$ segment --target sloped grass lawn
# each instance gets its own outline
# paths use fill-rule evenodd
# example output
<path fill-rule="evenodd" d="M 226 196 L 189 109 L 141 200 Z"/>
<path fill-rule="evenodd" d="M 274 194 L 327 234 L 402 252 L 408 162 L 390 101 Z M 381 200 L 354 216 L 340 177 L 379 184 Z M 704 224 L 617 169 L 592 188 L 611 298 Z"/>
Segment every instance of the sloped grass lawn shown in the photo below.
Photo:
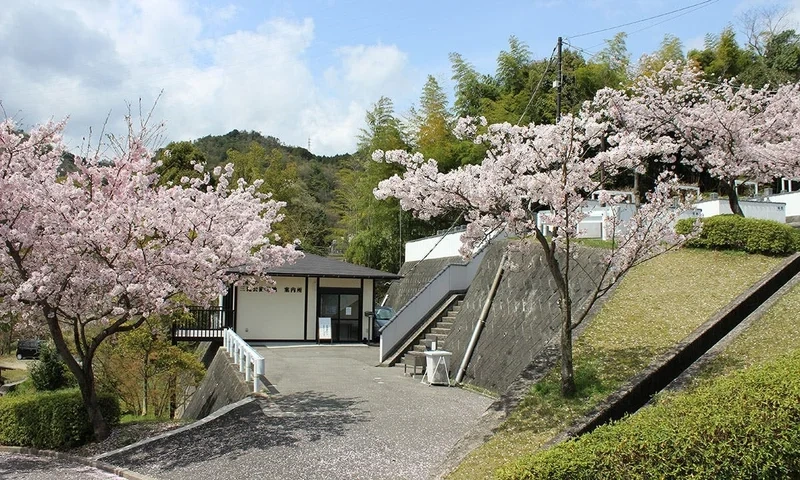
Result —
<path fill-rule="evenodd" d="M 497 469 L 510 461 L 536 451 L 547 441 L 618 388 L 630 377 L 645 367 L 657 356 L 667 350 L 780 263 L 782 258 L 727 252 L 684 249 L 657 258 L 629 272 L 612 296 L 575 344 L 574 355 L 578 393 L 574 398 L 564 399 L 559 394 L 558 367 L 531 389 L 526 398 L 489 441 L 469 455 L 449 478 L 458 479 L 491 478 Z"/>
<path fill-rule="evenodd" d="M 12 383 L 17 382 L 24 379 L 28 377 L 28 371 L 21 369 L 13 369 L 9 370 L 2 370 L 2 378 L 4 383 Z"/>
<path fill-rule="evenodd" d="M 702 369 L 698 377 L 697 382 L 701 383 L 712 378 L 755 365 L 760 365 L 800 350 L 800 282 L 778 300 L 764 315 L 739 334 L 731 343 Z"/>
<path fill-rule="evenodd" d="M 8 355 L 4 355 L 0 356 L 0 364 L 11 369 L 6 370 L 2 370 L 2 376 L 4 383 L 11 383 L 16 382 L 25 378 L 28 376 L 27 362 L 17 361 L 15 355 L 12 354 Z"/>
<path fill-rule="evenodd" d="M 522 459 L 501 469 L 498 476 L 503 479 L 591 480 L 598 479 L 770 479 L 797 478 L 800 473 L 800 415 L 800 379 L 796 374 L 800 367 L 800 350 L 795 353 L 706 382 L 689 392 L 663 398 L 657 405 L 647 407 L 616 423 L 602 426 L 591 433 Z"/>

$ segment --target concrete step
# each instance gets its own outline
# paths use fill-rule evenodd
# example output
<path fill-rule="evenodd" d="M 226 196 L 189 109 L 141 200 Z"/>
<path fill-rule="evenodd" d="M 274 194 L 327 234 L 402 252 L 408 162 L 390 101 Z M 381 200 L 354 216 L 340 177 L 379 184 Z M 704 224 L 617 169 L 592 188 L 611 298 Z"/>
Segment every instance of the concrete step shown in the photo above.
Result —
<path fill-rule="evenodd" d="M 435 341 L 439 341 L 443 340 L 447 336 L 435 333 L 427 333 L 424 338 L 426 340 Z"/>
<path fill-rule="evenodd" d="M 414 345 L 397 361 L 396 365 L 403 366 L 410 360 L 406 357 L 411 352 L 423 353 L 426 349 L 426 343 L 436 340 L 437 344 L 437 349 L 444 349 L 444 340 L 449 334 L 460 310 L 464 303 L 463 299 L 455 301 L 433 324 L 431 329 L 422 336 L 418 342 Z M 411 359 L 411 366 L 415 362 Z"/>

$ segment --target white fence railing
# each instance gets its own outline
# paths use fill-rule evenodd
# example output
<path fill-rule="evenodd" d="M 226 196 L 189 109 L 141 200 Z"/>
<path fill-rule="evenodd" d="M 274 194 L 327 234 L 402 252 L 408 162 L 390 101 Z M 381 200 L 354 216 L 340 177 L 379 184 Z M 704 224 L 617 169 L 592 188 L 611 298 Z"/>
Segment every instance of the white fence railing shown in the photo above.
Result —
<path fill-rule="evenodd" d="M 238 366 L 240 372 L 244 373 L 246 382 L 253 381 L 253 392 L 259 392 L 261 388 L 260 378 L 265 372 L 265 359 L 249 345 L 230 328 L 226 328 L 223 332 L 223 346 Z"/>

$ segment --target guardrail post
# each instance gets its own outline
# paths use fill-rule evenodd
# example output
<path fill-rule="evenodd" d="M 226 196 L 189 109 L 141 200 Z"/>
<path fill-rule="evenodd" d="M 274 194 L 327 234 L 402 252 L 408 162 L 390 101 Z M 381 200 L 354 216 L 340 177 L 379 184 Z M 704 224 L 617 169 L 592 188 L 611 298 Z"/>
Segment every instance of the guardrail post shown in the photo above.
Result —
<path fill-rule="evenodd" d="M 225 329 L 223 332 L 223 347 L 227 349 L 230 356 L 239 368 L 239 372 L 244 374 L 246 382 L 253 382 L 253 392 L 259 392 L 262 387 L 260 377 L 265 373 L 265 359 L 230 329 Z"/>
<path fill-rule="evenodd" d="M 260 377 L 265 374 L 265 359 L 262 357 L 258 359 L 257 358 L 254 367 L 255 367 L 254 384 L 254 392 L 259 392 L 261 388 L 260 381 Z"/>

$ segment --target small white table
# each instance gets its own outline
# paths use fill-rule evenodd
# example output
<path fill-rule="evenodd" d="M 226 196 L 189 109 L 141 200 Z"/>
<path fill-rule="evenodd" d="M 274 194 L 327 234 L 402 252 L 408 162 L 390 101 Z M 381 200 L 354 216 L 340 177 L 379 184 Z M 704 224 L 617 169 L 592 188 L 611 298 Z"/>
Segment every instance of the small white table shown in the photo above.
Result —
<path fill-rule="evenodd" d="M 437 384 L 450 386 L 449 373 L 449 363 L 452 352 L 442 350 L 424 351 L 426 358 L 426 375 L 423 376 L 422 382 L 424 383 L 427 375 L 429 385 Z"/>

